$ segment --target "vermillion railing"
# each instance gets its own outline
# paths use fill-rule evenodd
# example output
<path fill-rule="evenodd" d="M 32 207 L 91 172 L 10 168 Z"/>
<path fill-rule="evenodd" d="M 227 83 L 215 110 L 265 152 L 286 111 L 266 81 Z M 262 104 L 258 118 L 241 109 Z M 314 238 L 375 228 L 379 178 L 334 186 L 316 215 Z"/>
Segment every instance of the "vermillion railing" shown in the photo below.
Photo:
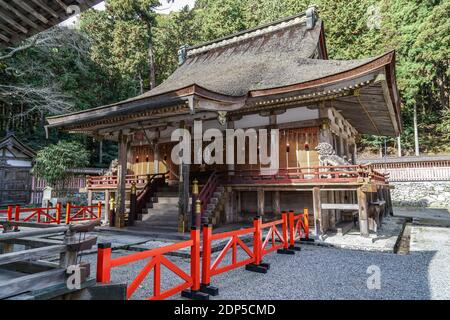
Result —
<path fill-rule="evenodd" d="M 233 170 L 224 172 L 226 184 L 272 184 L 295 183 L 338 183 L 361 182 L 363 178 L 368 178 L 375 182 L 386 183 L 387 175 L 374 170 L 367 166 L 357 165 L 348 165 L 344 166 L 327 166 L 305 167 L 299 167 L 281 168 L 277 170 L 262 169 L 242 170 Z"/>
<path fill-rule="evenodd" d="M 15 215 L 14 220 L 16 221 L 31 222 L 42 223 L 46 223 L 50 224 L 53 223 L 60 224 L 61 218 L 61 205 L 59 202 L 55 207 L 33 208 L 24 208 L 17 205 L 15 208 Z"/>
<path fill-rule="evenodd" d="M 115 188 L 117 187 L 119 178 L 116 176 L 87 176 L 87 189 L 96 189 Z M 149 175 L 127 175 L 125 181 L 127 187 L 131 187 L 131 185 L 134 181 L 138 186 L 145 186 L 147 183 Z"/>
<path fill-rule="evenodd" d="M 100 219 L 102 214 L 102 202 L 98 202 L 98 205 L 88 206 L 77 206 L 70 203 L 66 203 L 66 211 L 65 220 L 66 224 L 73 222 L 83 221 L 96 220 Z"/>
<path fill-rule="evenodd" d="M 153 271 L 153 291 L 151 295 L 146 298 L 149 300 L 157 300 L 164 299 L 189 288 L 193 291 L 199 291 L 200 287 L 200 229 L 193 229 L 191 232 L 191 240 L 180 242 L 170 245 L 128 255 L 115 258 L 111 258 L 111 248 L 110 244 L 99 245 L 97 261 L 97 282 L 104 283 L 109 283 L 111 279 L 111 269 L 119 266 L 126 265 L 142 260 L 147 261 L 144 267 L 127 287 L 127 299 L 130 299 L 135 292 L 151 271 Z M 168 253 L 185 248 L 190 248 L 191 256 L 190 272 L 188 273 L 172 262 L 165 256 Z M 161 289 L 161 266 L 164 266 L 181 278 L 183 282 L 164 290 Z"/>

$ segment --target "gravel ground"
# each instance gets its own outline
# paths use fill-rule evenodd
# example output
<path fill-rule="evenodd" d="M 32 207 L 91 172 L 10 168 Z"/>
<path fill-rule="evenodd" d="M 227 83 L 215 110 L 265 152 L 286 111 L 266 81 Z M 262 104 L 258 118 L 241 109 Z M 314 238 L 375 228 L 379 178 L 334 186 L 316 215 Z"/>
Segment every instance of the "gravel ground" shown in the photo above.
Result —
<path fill-rule="evenodd" d="M 213 299 L 255 299 L 260 300 L 285 299 L 450 299 L 450 243 L 449 245 L 450 233 L 446 228 L 446 245 L 442 245 L 442 237 L 430 238 L 426 247 L 417 248 L 409 255 L 397 255 L 389 253 L 359 251 L 303 245 L 302 251 L 292 255 L 281 255 L 271 252 L 263 261 L 272 264 L 268 274 L 259 274 L 246 271 L 241 268 L 213 277 L 212 284 L 219 287 L 220 295 Z M 140 261 L 135 263 L 112 269 L 112 283 L 125 282 L 130 283 L 147 262 Z M 368 266 L 379 266 L 381 273 L 381 289 L 367 289 Z M 152 293 L 152 272 L 137 290 L 131 299 L 143 299 Z M 162 290 L 183 281 L 163 267 L 161 273 L 163 286 Z M 188 273 L 190 260 L 178 257 L 167 257 Z M 83 260 L 91 262 L 94 271 L 96 255 L 83 256 Z M 429 227 L 422 227 L 422 234 L 426 237 L 426 232 L 436 235 L 436 230 L 426 229 Z M 113 251 L 113 257 L 131 253 L 124 250 Z M 178 294 L 172 299 L 180 299 Z"/>

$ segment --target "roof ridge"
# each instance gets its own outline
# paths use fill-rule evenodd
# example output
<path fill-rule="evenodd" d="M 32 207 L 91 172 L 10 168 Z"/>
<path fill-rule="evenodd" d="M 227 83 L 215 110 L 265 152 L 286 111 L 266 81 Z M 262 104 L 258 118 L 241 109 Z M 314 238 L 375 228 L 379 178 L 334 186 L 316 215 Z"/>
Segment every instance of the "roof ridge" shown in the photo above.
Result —
<path fill-rule="evenodd" d="M 210 50 L 222 47 L 252 38 L 260 36 L 265 34 L 270 33 L 295 25 L 307 22 L 307 12 L 303 12 L 298 14 L 280 19 L 273 22 L 267 23 L 254 28 L 247 29 L 230 35 L 207 42 L 194 46 L 187 47 L 186 49 L 188 57 L 196 55 Z"/>

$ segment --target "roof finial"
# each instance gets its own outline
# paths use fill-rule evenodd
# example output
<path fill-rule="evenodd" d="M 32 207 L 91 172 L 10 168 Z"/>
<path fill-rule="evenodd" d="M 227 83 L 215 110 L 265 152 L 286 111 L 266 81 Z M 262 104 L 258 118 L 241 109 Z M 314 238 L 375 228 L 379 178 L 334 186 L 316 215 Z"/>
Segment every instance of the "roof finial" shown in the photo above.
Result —
<path fill-rule="evenodd" d="M 187 55 L 187 45 L 182 45 L 184 46 L 181 46 L 178 52 L 178 64 L 181 66 L 186 61 Z"/>
<path fill-rule="evenodd" d="M 317 16 L 316 5 L 311 5 L 307 8 L 306 13 L 306 19 L 307 29 L 313 29 L 315 25 L 317 18 Z"/>

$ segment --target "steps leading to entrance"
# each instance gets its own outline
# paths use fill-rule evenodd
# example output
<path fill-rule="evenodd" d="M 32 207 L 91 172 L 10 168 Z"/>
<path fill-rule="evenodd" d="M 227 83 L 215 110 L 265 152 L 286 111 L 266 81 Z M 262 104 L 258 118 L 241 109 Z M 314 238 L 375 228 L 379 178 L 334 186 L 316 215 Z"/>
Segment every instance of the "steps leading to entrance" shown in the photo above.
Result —
<path fill-rule="evenodd" d="M 178 193 L 171 190 L 164 190 L 166 188 L 162 188 L 163 190 L 159 190 L 143 210 L 135 224 L 134 228 L 142 230 L 151 230 L 155 229 L 165 231 L 176 232 L 178 229 L 178 204 L 179 200 Z"/>

